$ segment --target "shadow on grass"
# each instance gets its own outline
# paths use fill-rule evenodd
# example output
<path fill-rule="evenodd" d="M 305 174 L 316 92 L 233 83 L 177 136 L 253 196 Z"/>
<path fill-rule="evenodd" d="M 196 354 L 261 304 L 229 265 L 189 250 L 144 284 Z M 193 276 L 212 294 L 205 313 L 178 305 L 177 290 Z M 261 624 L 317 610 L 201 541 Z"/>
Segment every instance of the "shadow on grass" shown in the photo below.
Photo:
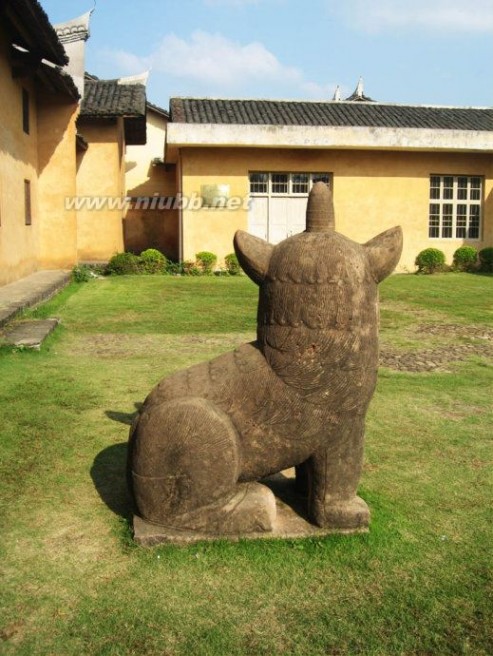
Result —
<path fill-rule="evenodd" d="M 134 405 L 136 409 L 131 413 L 127 413 L 116 411 L 109 410 L 105 411 L 106 416 L 112 420 L 118 422 L 131 426 L 135 417 L 136 417 L 143 405 L 143 403 L 139 402 L 135 402 Z"/>
<path fill-rule="evenodd" d="M 133 512 L 133 507 L 130 495 L 128 491 L 126 475 L 127 461 L 127 442 L 105 448 L 95 458 L 90 472 L 94 485 L 102 500 L 112 512 L 126 519 L 131 519 Z"/>

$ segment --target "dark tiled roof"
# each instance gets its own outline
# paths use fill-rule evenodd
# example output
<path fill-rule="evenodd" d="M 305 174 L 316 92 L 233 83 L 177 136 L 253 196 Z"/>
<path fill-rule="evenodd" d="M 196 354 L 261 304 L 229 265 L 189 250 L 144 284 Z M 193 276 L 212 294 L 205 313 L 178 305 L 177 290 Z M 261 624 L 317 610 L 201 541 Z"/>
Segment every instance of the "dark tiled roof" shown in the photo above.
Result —
<path fill-rule="evenodd" d="M 13 46 L 11 50 L 11 62 L 13 74 L 19 77 L 30 76 L 45 88 L 53 93 L 65 95 L 75 101 L 80 98 L 78 90 L 71 76 L 61 67 L 44 60 L 40 62 L 34 57 L 31 52 L 23 50 L 17 46 Z"/>
<path fill-rule="evenodd" d="M 14 43 L 28 50 L 33 54 L 60 66 L 68 64 L 68 58 L 62 45 L 59 40 L 55 30 L 52 26 L 47 15 L 37 0 L 2 0 L 1 7 L 1 22 L 5 23 Z"/>
<path fill-rule="evenodd" d="M 457 108 L 397 105 L 378 103 L 352 102 L 315 102 L 260 100 L 228 100 L 214 99 L 172 98 L 170 102 L 171 121 L 179 123 L 256 125 L 299 126 L 349 126 L 399 128 L 414 128 L 487 131 L 493 131 L 493 108 Z"/>
<path fill-rule="evenodd" d="M 376 102 L 375 100 L 367 96 L 363 93 L 360 94 L 356 91 L 349 96 L 345 99 L 346 101 L 355 102 Z"/>
<path fill-rule="evenodd" d="M 56 93 L 61 93 L 76 101 L 80 98 L 79 92 L 71 76 L 62 69 L 58 67 L 52 67 L 43 63 L 36 73 L 36 77 L 39 78 L 43 85 Z"/>
<path fill-rule="evenodd" d="M 79 119 L 84 120 L 124 118 L 125 141 L 129 145 L 141 145 L 146 143 L 146 87 L 141 84 L 119 84 L 119 80 L 100 80 L 86 73 L 85 78 L 84 96 L 82 101 Z"/>
<path fill-rule="evenodd" d="M 86 78 L 84 92 L 84 97 L 81 104 L 80 116 L 93 117 L 112 117 L 123 116 L 138 117 L 146 115 L 146 89 L 144 85 L 138 84 L 119 84 L 117 80 L 95 80 Z"/>

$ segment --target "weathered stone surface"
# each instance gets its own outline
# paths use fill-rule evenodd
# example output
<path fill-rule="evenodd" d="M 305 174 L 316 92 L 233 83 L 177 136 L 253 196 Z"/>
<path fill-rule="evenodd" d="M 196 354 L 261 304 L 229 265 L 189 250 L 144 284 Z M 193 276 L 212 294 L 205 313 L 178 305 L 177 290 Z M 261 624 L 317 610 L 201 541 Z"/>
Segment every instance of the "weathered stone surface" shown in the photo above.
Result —
<path fill-rule="evenodd" d="M 134 539 L 140 545 L 149 547 L 164 544 L 187 545 L 195 542 L 228 539 L 228 540 L 269 538 L 286 539 L 313 538 L 320 537 L 335 533 L 366 533 L 369 529 L 364 526 L 355 529 L 331 528 L 320 528 L 309 521 L 307 515 L 306 498 L 296 492 L 294 476 L 294 468 L 262 480 L 263 485 L 269 488 L 276 496 L 271 498 L 275 505 L 269 505 L 269 519 L 272 523 L 272 530 L 265 531 L 262 525 L 252 527 L 252 531 L 229 533 L 221 527 L 216 533 L 194 530 L 170 528 L 150 523 L 137 516 L 134 517 Z"/>
<path fill-rule="evenodd" d="M 13 325 L 5 330 L 1 340 L 6 344 L 20 347 L 31 348 L 39 350 L 44 340 L 55 329 L 59 322 L 58 318 L 50 318 L 52 319 L 24 321 Z"/>
<path fill-rule="evenodd" d="M 296 467 L 299 491 L 305 494 L 309 520 L 328 530 L 352 531 L 367 528 L 370 514 L 364 501 L 356 496 L 363 458 L 364 418 L 375 387 L 378 362 L 378 283 L 396 267 L 402 248 L 401 228 L 390 229 L 362 246 L 335 232 L 331 193 L 325 184 L 317 183 L 309 196 L 307 211 L 307 230 L 274 246 L 240 230 L 235 236 L 235 250 L 243 269 L 259 287 L 257 341 L 163 379 L 148 396 L 131 430 L 129 448 L 129 482 L 138 515 L 149 525 L 160 525 L 168 536 L 179 530 L 208 536 L 276 533 L 275 521 L 257 521 L 256 517 L 272 517 L 272 497 L 246 485 L 291 467 Z M 142 522 L 136 520 L 136 536 L 142 527 Z"/>
<path fill-rule="evenodd" d="M 53 271 L 47 270 L 37 272 L 15 282 L 0 287 L 0 326 L 4 325 L 24 309 L 35 305 L 48 299 L 70 282 L 71 276 L 70 271 L 57 270 Z"/>

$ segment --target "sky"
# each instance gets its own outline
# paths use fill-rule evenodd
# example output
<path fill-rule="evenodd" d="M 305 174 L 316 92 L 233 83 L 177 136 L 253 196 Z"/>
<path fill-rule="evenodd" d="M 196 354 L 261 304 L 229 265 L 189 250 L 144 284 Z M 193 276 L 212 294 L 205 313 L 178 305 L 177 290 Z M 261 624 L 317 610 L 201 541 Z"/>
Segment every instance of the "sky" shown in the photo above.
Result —
<path fill-rule="evenodd" d="M 177 96 L 202 97 L 331 100 L 337 84 L 344 99 L 353 92 L 361 75 L 365 94 L 378 101 L 407 104 L 467 106 L 493 106 L 493 0 L 383 0 L 169 0 L 98 0 L 91 21 L 91 36 L 87 44 L 86 69 L 102 79 L 138 74 L 150 69 L 147 99 L 165 108 L 169 107 L 169 98 Z M 66 21 L 92 9 L 94 0 L 40 0 L 52 23 Z"/>

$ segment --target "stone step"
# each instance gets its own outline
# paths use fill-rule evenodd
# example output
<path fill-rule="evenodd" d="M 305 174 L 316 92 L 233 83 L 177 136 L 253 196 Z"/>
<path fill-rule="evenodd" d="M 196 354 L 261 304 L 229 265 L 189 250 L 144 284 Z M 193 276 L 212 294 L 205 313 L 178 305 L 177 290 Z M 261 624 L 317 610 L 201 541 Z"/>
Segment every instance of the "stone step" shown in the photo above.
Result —
<path fill-rule="evenodd" d="M 43 320 L 36 320 L 24 321 L 13 324 L 4 330 L 3 334 L 0 339 L 2 344 L 18 347 L 31 348 L 36 350 L 40 349 L 41 345 L 46 338 L 56 327 L 59 323 L 59 318 L 50 318 Z"/>
<path fill-rule="evenodd" d="M 32 274 L 15 282 L 0 287 L 0 326 L 5 325 L 24 309 L 31 307 L 50 298 L 70 282 L 72 272 L 63 270 L 44 270 Z"/>

